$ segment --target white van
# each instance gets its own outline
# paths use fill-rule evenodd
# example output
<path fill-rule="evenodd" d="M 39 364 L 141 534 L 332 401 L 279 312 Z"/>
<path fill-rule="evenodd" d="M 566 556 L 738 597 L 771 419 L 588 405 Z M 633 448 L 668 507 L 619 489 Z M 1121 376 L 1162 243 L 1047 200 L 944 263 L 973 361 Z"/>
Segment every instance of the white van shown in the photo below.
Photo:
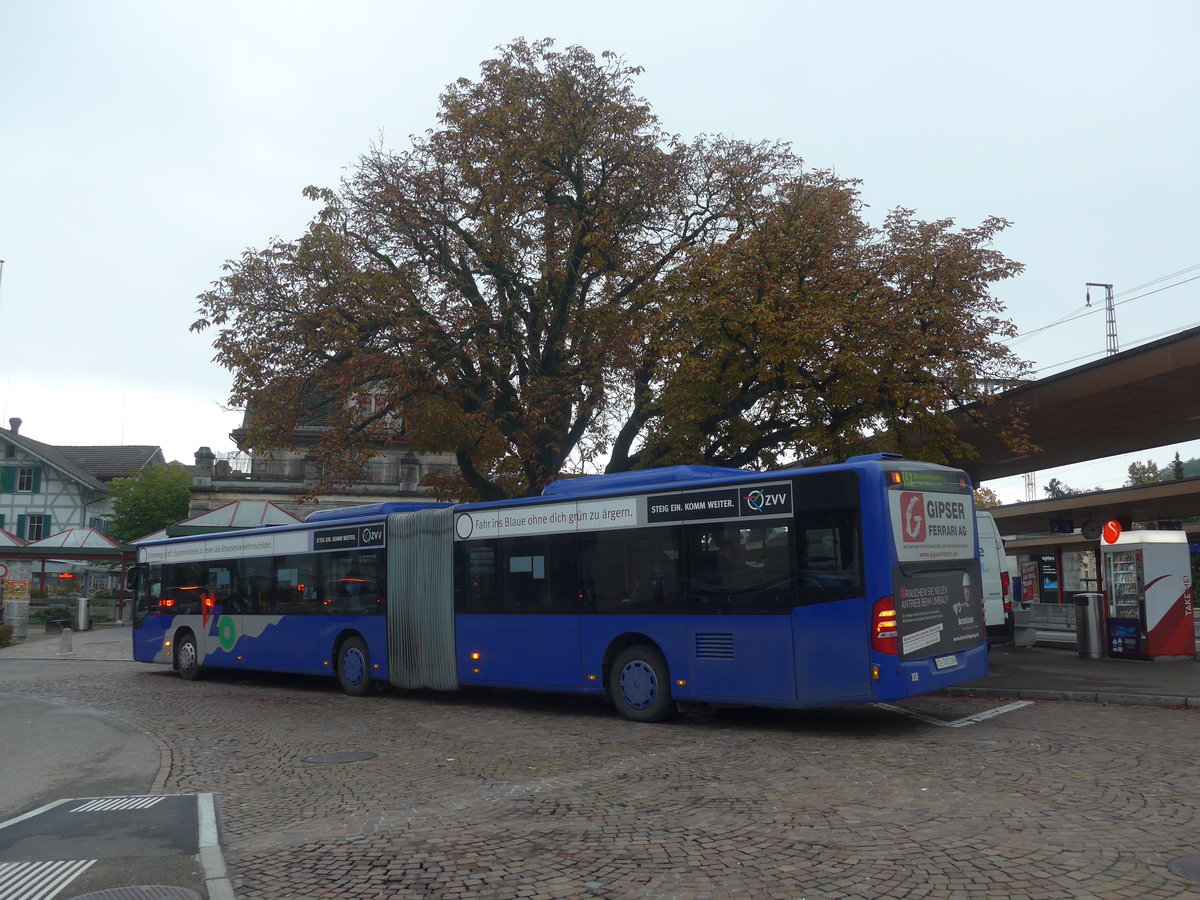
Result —
<path fill-rule="evenodd" d="M 1014 635 L 1014 625 L 1011 578 L 1003 542 L 993 518 L 987 511 L 976 510 L 979 544 L 979 556 L 982 575 L 986 630 L 989 643 L 1011 643 Z"/>

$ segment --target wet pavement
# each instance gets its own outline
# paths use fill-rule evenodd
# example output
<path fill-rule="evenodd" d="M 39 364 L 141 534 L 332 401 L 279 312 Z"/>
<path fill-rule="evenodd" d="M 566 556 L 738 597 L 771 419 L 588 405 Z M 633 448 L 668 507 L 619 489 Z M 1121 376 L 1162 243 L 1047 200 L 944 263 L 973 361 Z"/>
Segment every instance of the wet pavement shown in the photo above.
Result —
<path fill-rule="evenodd" d="M 950 690 L 946 693 L 963 696 L 1076 701 L 1138 705 L 1200 707 L 1200 664 L 1194 660 L 1140 660 L 1124 658 L 1081 659 L 1077 651 L 1060 637 L 1050 646 L 1018 647 L 1001 645 L 992 648 L 989 659 L 990 673 L 984 678 Z M 26 641 L 0 650 L 0 658 L 109 660 L 132 661 L 130 628 L 118 626 L 103 626 L 65 636 L 34 633 Z"/>
<path fill-rule="evenodd" d="M 422 898 L 722 900 L 890 898 L 1056 900 L 1067 898 L 1200 899 L 1200 795 L 1195 755 L 1200 736 L 1199 707 L 1200 663 L 1081 659 L 1071 649 L 994 648 L 991 675 L 955 692 L 897 703 L 812 710 L 733 710 L 689 715 L 658 727 L 626 722 L 592 698 L 497 691 L 387 692 L 377 697 L 346 698 L 330 679 L 227 673 L 188 683 L 163 668 L 129 663 L 129 629 L 110 628 L 74 635 L 68 652 L 50 638 L 0 650 L 0 691 L 112 714 L 155 738 L 164 754 L 155 792 L 214 796 L 231 886 L 241 900 L 384 900 Z"/>

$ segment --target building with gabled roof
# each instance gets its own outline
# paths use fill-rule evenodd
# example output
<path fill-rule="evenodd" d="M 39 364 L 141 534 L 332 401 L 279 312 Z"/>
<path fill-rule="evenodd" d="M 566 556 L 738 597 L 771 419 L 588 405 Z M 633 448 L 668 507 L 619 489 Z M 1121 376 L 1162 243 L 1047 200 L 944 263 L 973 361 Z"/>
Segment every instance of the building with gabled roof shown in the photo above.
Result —
<path fill-rule="evenodd" d="M 9 429 L 0 428 L 0 528 L 25 541 L 36 542 L 68 529 L 103 529 L 104 522 L 111 510 L 108 482 L 149 465 L 166 463 L 161 448 L 152 446 L 51 446 L 20 433 L 22 419 L 12 418 Z"/>
<path fill-rule="evenodd" d="M 153 464 L 166 464 L 161 447 L 149 445 L 122 445 L 118 446 L 59 446 L 54 448 L 64 457 L 105 484 L 116 478 L 125 477 L 137 470 Z"/>

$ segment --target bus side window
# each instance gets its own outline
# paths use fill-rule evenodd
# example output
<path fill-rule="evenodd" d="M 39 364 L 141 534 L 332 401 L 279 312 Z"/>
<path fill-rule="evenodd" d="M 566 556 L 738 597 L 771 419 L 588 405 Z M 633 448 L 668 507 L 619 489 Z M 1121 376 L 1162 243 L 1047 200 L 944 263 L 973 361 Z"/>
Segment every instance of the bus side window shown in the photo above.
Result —
<path fill-rule="evenodd" d="M 678 567 L 678 529 L 670 526 L 636 531 L 613 530 L 580 535 L 579 582 L 585 611 L 599 613 L 673 614 L 681 612 Z"/>
<path fill-rule="evenodd" d="M 494 540 L 457 543 L 455 547 L 455 611 L 459 613 L 499 613 L 499 593 L 497 579 L 497 548 Z"/>
<path fill-rule="evenodd" d="M 293 556 L 275 557 L 274 610 L 276 614 L 293 615 L 309 615 L 324 612 L 323 598 L 324 588 L 312 554 L 298 554 Z"/>
<path fill-rule="evenodd" d="M 580 582 L 585 611 L 601 614 L 623 612 L 629 598 L 627 573 L 628 563 L 625 551 L 625 536 L 622 531 L 587 533 L 580 536 Z"/>
<path fill-rule="evenodd" d="M 207 577 L 202 563 L 188 563 L 166 567 L 159 600 L 161 612 L 173 615 L 199 614 L 201 610 L 202 596 L 207 585 Z"/>
<path fill-rule="evenodd" d="M 803 603 L 819 603 L 859 596 L 864 593 L 858 524 L 856 512 L 847 508 L 805 512 L 797 515 L 799 530 L 797 545 L 800 571 L 801 599 Z"/>
<path fill-rule="evenodd" d="M 344 551 L 330 554 L 324 554 L 319 557 L 322 590 L 321 594 L 324 611 L 333 615 L 370 615 L 383 613 L 381 575 L 387 568 L 382 559 L 382 551 Z"/>
<path fill-rule="evenodd" d="M 543 613 L 549 611 L 546 571 L 546 556 L 545 539 L 540 537 L 526 538 L 512 538 L 501 541 L 503 564 L 501 571 L 501 611 L 505 613 Z"/>
<path fill-rule="evenodd" d="M 272 558 L 243 558 L 238 566 L 237 587 L 239 593 L 244 598 L 245 612 L 249 614 L 269 614 L 274 611 L 272 598 L 274 575 Z"/>

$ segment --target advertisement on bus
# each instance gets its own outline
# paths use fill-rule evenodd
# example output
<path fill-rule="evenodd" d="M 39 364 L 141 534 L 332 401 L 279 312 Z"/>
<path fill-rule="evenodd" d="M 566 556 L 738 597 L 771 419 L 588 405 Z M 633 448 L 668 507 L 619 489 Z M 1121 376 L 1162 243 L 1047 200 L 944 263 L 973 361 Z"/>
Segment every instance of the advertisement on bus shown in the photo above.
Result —
<path fill-rule="evenodd" d="M 976 560 L 974 507 L 970 495 L 900 489 L 889 494 L 893 531 L 898 561 L 894 582 L 898 632 L 902 659 L 934 656 L 976 646 L 984 640 L 985 625 Z M 945 569 L 923 566 L 914 570 L 906 569 L 905 563 L 946 563 L 954 567 Z"/>

